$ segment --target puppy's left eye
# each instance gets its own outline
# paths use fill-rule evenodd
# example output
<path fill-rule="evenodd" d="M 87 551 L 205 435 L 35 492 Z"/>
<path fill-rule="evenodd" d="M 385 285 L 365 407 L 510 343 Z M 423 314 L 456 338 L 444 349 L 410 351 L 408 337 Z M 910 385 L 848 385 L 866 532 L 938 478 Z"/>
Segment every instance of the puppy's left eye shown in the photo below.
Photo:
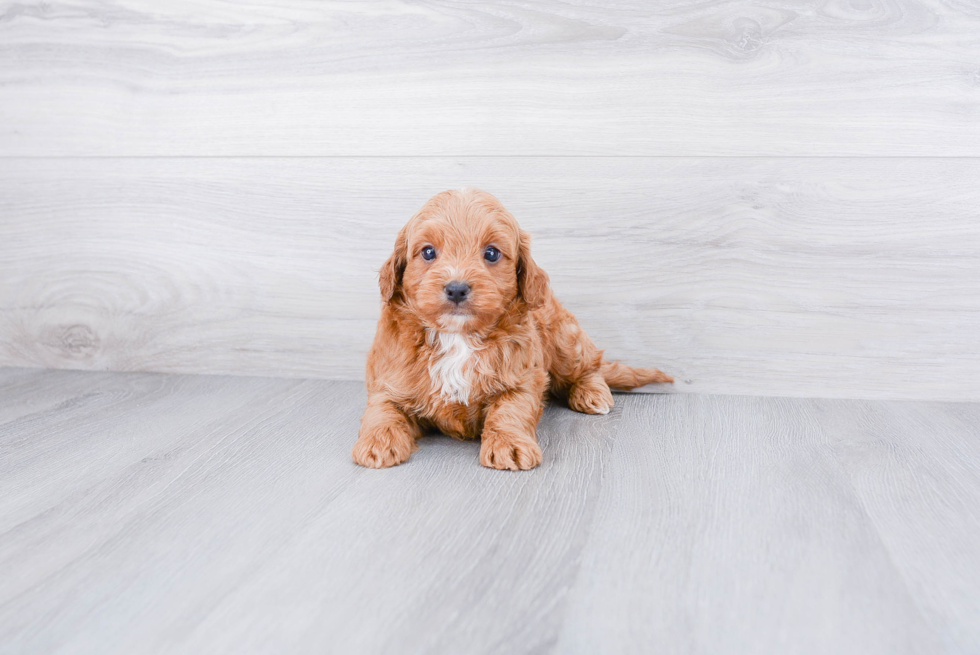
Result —
<path fill-rule="evenodd" d="M 484 252 L 484 257 L 487 261 L 492 263 L 497 261 L 501 258 L 501 253 L 498 249 L 493 246 L 487 246 Z"/>

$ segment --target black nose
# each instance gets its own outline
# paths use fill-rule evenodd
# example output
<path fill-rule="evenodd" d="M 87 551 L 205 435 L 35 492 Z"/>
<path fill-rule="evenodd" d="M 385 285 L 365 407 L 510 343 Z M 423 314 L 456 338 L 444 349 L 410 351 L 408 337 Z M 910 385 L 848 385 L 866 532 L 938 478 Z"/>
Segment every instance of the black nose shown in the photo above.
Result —
<path fill-rule="evenodd" d="M 471 287 L 465 282 L 457 281 L 450 282 L 444 287 L 447 298 L 454 303 L 458 304 L 464 301 L 467 297 L 471 289 Z"/>

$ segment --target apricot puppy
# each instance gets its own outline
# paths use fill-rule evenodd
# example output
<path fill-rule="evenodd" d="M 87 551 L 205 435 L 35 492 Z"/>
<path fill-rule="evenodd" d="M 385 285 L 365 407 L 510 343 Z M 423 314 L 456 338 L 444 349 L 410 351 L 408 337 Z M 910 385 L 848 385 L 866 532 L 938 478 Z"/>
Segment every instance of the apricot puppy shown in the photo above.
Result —
<path fill-rule="evenodd" d="M 590 414 L 607 414 L 614 404 L 610 388 L 629 389 L 654 382 L 673 382 L 673 378 L 656 369 L 634 368 L 607 360 L 550 290 L 548 276 L 530 257 L 530 238 L 494 196 L 478 190 L 453 190 L 434 195 L 398 233 L 394 250 L 379 272 L 383 308 L 366 368 L 368 401 L 353 454 L 354 462 L 370 468 L 390 467 L 407 461 L 423 431 L 432 427 L 459 439 L 482 437 L 480 460 L 484 466 L 500 469 L 530 469 L 541 463 L 542 456 L 535 429 L 543 410 L 547 391 L 566 399 L 571 409 Z"/>

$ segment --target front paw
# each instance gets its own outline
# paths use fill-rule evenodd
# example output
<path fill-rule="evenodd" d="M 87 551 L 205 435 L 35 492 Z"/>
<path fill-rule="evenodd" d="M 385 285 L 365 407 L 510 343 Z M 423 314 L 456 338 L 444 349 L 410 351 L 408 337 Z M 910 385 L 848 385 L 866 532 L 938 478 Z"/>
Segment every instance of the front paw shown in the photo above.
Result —
<path fill-rule="evenodd" d="M 538 466 L 542 460 L 542 451 L 533 436 L 515 436 L 498 434 L 490 435 L 485 434 L 482 440 L 480 455 L 480 461 L 483 466 L 503 470 L 527 470 Z"/>
<path fill-rule="evenodd" d="M 410 455 L 416 448 L 416 442 L 413 436 L 401 425 L 391 425 L 362 430 L 352 452 L 353 460 L 358 464 L 365 467 L 377 469 L 395 466 L 409 459 Z"/>

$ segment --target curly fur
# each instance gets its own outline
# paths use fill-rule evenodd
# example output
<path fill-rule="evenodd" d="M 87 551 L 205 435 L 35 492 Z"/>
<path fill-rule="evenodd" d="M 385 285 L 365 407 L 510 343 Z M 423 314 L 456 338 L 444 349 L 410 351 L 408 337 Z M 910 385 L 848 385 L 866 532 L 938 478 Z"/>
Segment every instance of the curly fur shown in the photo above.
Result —
<path fill-rule="evenodd" d="M 376 469 L 396 465 L 408 459 L 424 429 L 435 428 L 458 439 L 482 437 L 480 460 L 484 466 L 513 470 L 535 468 L 541 461 L 542 455 L 535 431 L 548 392 L 565 399 L 573 410 L 593 414 L 607 414 L 614 404 L 610 388 L 628 389 L 655 382 L 673 382 L 673 378 L 656 369 L 635 368 L 604 360 L 601 352 L 550 290 L 547 274 L 530 257 L 530 237 L 494 196 L 478 190 L 445 191 L 430 199 L 398 234 L 393 252 L 379 273 L 383 306 L 366 371 L 368 401 L 352 456 L 358 464 Z M 446 298 L 445 285 L 451 281 L 466 281 L 472 290 L 459 307 Z M 483 258 L 488 244 L 502 252 L 499 261 L 492 263 Z M 427 245 L 436 249 L 437 257 L 427 262 L 420 254 Z"/>

